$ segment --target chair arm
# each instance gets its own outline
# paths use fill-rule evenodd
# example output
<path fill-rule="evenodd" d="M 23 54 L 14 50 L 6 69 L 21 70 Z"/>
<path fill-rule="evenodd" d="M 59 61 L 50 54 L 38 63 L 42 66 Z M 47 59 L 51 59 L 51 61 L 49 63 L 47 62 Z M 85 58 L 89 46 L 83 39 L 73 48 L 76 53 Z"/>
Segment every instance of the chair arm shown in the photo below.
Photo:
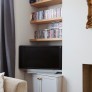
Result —
<path fill-rule="evenodd" d="M 27 82 L 23 80 L 12 78 L 8 77 L 4 77 L 4 92 L 27 92 Z"/>

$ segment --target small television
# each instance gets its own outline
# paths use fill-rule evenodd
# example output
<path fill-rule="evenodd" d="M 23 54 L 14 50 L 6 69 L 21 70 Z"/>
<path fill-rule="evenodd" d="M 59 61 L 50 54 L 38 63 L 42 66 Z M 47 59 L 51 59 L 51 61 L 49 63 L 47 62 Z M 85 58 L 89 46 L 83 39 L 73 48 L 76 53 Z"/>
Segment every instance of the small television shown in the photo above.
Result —
<path fill-rule="evenodd" d="M 62 70 L 62 46 L 19 46 L 19 68 L 22 69 L 43 69 L 47 70 L 45 69 L 50 70 Z"/>

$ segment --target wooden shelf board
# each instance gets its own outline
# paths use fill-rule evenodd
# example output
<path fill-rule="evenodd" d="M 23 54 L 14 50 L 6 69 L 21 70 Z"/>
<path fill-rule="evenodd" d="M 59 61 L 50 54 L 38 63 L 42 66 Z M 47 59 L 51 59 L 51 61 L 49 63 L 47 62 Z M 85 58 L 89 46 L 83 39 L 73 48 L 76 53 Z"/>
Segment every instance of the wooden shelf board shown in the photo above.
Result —
<path fill-rule="evenodd" d="M 32 24 L 45 24 L 54 22 L 58 22 L 62 21 L 62 18 L 52 18 L 54 19 L 50 19 L 38 20 L 31 21 Z"/>
<path fill-rule="evenodd" d="M 43 1 L 39 1 L 31 4 L 33 6 L 37 8 L 41 8 L 46 7 L 53 5 L 60 4 L 62 3 L 62 0 L 41 0 Z"/>
<path fill-rule="evenodd" d="M 48 41 L 62 41 L 62 39 L 60 38 L 49 38 L 45 39 L 30 39 L 31 42 L 40 42 L 43 41 L 41 42 L 45 41 L 43 42 Z"/>

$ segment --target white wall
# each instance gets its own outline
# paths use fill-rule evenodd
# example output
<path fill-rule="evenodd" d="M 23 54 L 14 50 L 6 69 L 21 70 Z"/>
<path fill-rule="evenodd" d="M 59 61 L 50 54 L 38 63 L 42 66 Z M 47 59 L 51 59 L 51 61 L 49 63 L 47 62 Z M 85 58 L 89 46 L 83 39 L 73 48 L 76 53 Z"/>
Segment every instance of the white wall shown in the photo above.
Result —
<path fill-rule="evenodd" d="M 63 46 L 63 74 L 67 82 L 67 87 L 66 85 L 67 91 L 68 92 L 83 92 L 82 85 L 83 80 L 82 79 L 82 65 L 83 63 L 87 63 L 92 64 L 92 29 L 86 29 L 85 26 L 86 28 L 87 17 L 87 13 L 88 9 L 86 0 L 63 0 L 63 6 L 62 4 L 63 8 L 62 7 L 63 11 L 63 18 L 62 16 L 63 20 L 63 44 L 62 42 Z"/>
<path fill-rule="evenodd" d="M 35 28 L 34 27 L 30 25 L 30 15 L 33 10 L 34 9 L 30 7 L 29 0 L 14 0 L 14 4 L 15 16 L 15 26 L 16 40 L 16 65 L 15 74 L 17 78 L 24 78 L 24 73 L 23 72 L 19 70 L 18 65 L 18 57 L 19 59 L 18 54 L 18 49 L 19 45 L 26 45 L 30 44 L 29 39 L 33 37 L 33 32 Z"/>
<path fill-rule="evenodd" d="M 28 91 L 30 92 L 32 89 L 32 84 L 31 75 L 23 72 L 19 70 L 18 64 L 19 60 L 18 62 L 19 55 L 18 57 L 19 53 L 18 55 L 18 49 L 19 45 L 27 45 L 31 44 L 29 41 L 29 39 L 34 37 L 33 34 L 35 30 L 36 29 L 37 29 L 35 25 L 30 24 L 30 15 L 33 11 L 37 10 L 36 9 L 30 6 L 29 1 L 30 0 L 14 0 L 14 4 L 15 16 L 15 26 L 16 40 L 16 63 L 15 74 L 16 78 L 24 79 L 28 81 Z M 44 43 L 49 45 L 51 43 Z M 57 43 L 53 43 L 51 44 L 55 44 Z M 41 43 L 36 43 L 39 44 Z M 58 42 L 57 44 L 59 44 Z"/>
<path fill-rule="evenodd" d="M 15 77 L 17 78 L 24 79 L 28 81 L 28 86 L 29 92 L 33 89 L 29 88 L 32 86 L 31 83 L 32 85 L 31 80 L 31 75 L 27 74 L 20 70 L 19 71 L 19 67 L 17 66 L 19 66 L 18 61 L 19 63 L 18 57 L 19 59 L 18 49 L 19 45 L 30 45 L 31 43 L 30 44 L 29 39 L 33 38 L 34 36 L 33 35 L 34 31 L 36 28 L 36 26 L 32 25 L 30 25 L 30 15 L 35 9 L 30 6 L 29 1 L 30 0 L 14 0 L 14 4 L 15 16 L 15 27 L 16 41 L 16 63 L 15 67 L 16 65 L 15 70 Z"/>
<path fill-rule="evenodd" d="M 67 82 L 67 86 L 65 83 L 65 88 L 67 88 L 67 92 L 82 92 L 82 65 L 83 63 L 87 63 L 91 64 L 92 62 L 92 29 L 86 29 L 85 26 L 86 28 L 87 9 L 87 5 L 86 0 L 63 0 L 63 7 L 62 5 L 63 14 L 62 18 L 63 18 L 63 53 L 63 74 Z M 16 77 L 21 78 L 23 78 L 24 77 L 22 73 L 22 72 L 19 71 L 18 66 L 18 46 L 21 44 L 30 44 L 28 40 L 33 37 L 33 32 L 31 32 L 35 29 L 31 26 L 30 27 L 29 19 L 30 13 L 32 9 L 29 4 L 28 1 L 30 0 L 14 0 L 15 10 L 15 15 L 16 39 Z"/>

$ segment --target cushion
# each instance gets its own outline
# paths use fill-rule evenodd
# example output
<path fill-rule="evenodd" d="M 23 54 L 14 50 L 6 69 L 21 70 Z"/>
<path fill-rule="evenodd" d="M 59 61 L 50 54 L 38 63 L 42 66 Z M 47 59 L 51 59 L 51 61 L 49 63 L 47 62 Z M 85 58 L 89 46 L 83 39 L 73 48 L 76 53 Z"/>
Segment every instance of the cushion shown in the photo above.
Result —
<path fill-rule="evenodd" d="M 0 92 L 4 92 L 4 87 L 3 89 L 4 83 L 4 73 L 0 73 Z"/>

